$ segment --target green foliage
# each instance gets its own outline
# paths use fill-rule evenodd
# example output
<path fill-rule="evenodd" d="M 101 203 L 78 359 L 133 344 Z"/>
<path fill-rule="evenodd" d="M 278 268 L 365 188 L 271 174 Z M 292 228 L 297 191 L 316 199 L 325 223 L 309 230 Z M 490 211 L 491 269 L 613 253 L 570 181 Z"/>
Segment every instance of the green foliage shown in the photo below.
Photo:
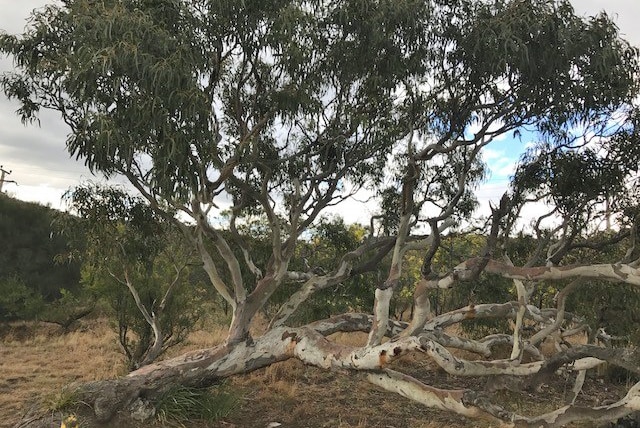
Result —
<path fill-rule="evenodd" d="M 6 321 L 16 319 L 34 319 L 44 307 L 45 303 L 41 295 L 37 292 L 26 286 L 22 280 L 16 277 L 9 277 L 0 280 L 0 321 Z"/>
<path fill-rule="evenodd" d="M 137 368 L 144 361 L 154 342 L 153 330 L 140 311 L 127 287 L 104 272 L 89 269 L 83 272 L 83 281 L 87 289 L 99 296 L 101 300 L 107 303 L 107 312 L 118 335 L 120 343 L 132 369 Z M 181 283 L 160 315 L 159 323 L 163 336 L 163 351 L 182 342 L 189 332 L 193 330 L 204 312 L 203 305 L 207 297 L 201 284 L 189 282 L 186 273 L 180 279 Z M 153 310 L 157 307 L 165 294 L 175 273 L 171 266 L 162 265 L 161 255 L 146 270 L 132 273 L 130 279 L 135 286 L 144 306 Z"/>
<path fill-rule="evenodd" d="M 238 396 L 232 391 L 224 385 L 219 385 L 215 387 L 207 389 L 198 388 L 175 385 L 163 392 L 158 398 L 155 403 L 158 419 L 163 423 L 177 422 L 183 424 L 191 421 L 198 420 L 213 422 L 225 417 L 237 406 L 238 400 Z"/>
<path fill-rule="evenodd" d="M 66 331 L 75 321 L 92 313 L 96 305 L 97 297 L 87 287 L 83 287 L 80 291 L 73 293 L 65 289 L 60 290 L 61 297 L 45 305 L 39 313 L 39 319 L 47 322 L 51 322 L 59 325 Z"/>
<path fill-rule="evenodd" d="M 1 50 L 18 55 L 17 64 L 33 76 L 6 75 L 1 81 L 6 93 L 25 102 L 20 114 L 29 122 L 41 107 L 54 107 L 55 93 L 66 93 L 61 109 L 75 112 L 66 116 L 74 131 L 67 142 L 70 153 L 84 159 L 89 167 L 109 173 L 126 171 L 133 177 L 150 184 L 166 197 L 183 200 L 203 184 L 194 176 L 210 169 L 218 170 L 232 157 L 241 171 L 250 171 L 257 163 L 263 166 L 247 179 L 256 183 L 266 166 L 277 180 L 285 174 L 297 174 L 299 160 L 286 154 L 288 146 L 302 149 L 304 161 L 316 172 L 329 165 L 324 152 L 316 151 L 318 137 L 326 140 L 321 144 L 335 144 L 343 156 L 334 158 L 339 164 L 359 160 L 348 173 L 353 177 L 377 171 L 384 161 L 388 136 L 397 131 L 387 119 L 389 88 L 379 84 L 396 80 L 350 66 L 349 73 L 332 65 L 347 66 L 342 57 L 351 44 L 342 42 L 341 31 L 345 37 L 354 32 L 348 17 L 338 12 L 341 19 L 336 27 L 332 21 L 337 19 L 327 5 L 317 8 L 306 2 L 234 2 L 218 1 L 172 2 L 106 1 L 99 4 L 85 0 L 78 0 L 36 11 L 26 44 L 6 34 L 0 38 Z M 386 75 L 407 73 L 401 66 L 389 71 L 389 65 L 404 57 L 401 39 L 374 63 L 384 66 Z M 290 146 L 274 139 L 276 117 L 284 126 L 302 123 L 306 136 L 296 131 Z M 338 93 L 336 122 L 321 123 L 328 92 Z M 379 57 L 384 39 L 364 43 L 358 56 L 370 54 L 367 70 L 373 57 Z M 398 14 L 395 25 L 387 27 L 390 36 L 412 25 L 411 20 Z M 372 35 L 389 10 L 380 10 L 377 18 L 364 22 Z M 154 160 L 148 174 L 137 169 L 141 152 Z M 30 91 L 43 84 L 46 101 L 28 101 Z M 356 140 L 349 138 L 362 125 L 376 132 L 360 133 Z M 38 49 L 38 57 L 20 55 L 26 49 Z M 314 122 L 321 126 L 315 137 L 309 134 Z M 51 79 L 49 85 L 34 74 Z M 240 138 L 222 141 L 223 135 Z M 255 125 L 255 138 L 247 138 Z"/>
<path fill-rule="evenodd" d="M 37 204 L 22 202 L 0 193 L 0 239 L 4 244 L 0 249 L 0 320 L 21 319 L 36 319 L 60 324 L 66 329 L 78 318 L 87 314 L 93 306 L 93 297 L 80 286 L 80 267 L 78 262 L 64 257 L 67 243 L 65 237 L 55 233 L 55 224 L 70 220 L 70 215 Z"/>
<path fill-rule="evenodd" d="M 519 202 L 542 188 L 564 214 L 602 200 L 603 193 L 593 191 L 625 176 L 638 162 L 622 162 L 574 147 L 574 130 L 612 138 L 615 146 L 601 152 L 619 154 L 625 138 L 637 132 L 629 108 L 638 90 L 638 51 L 620 38 L 615 24 L 604 13 L 589 19 L 576 16 L 569 0 L 465 0 L 225 1 L 69 0 L 35 12 L 24 35 L 0 35 L 0 52 L 12 56 L 18 71 L 1 76 L 0 83 L 6 95 L 21 102 L 21 119 L 32 122 L 41 108 L 60 110 L 70 129 L 67 150 L 95 171 L 126 176 L 155 208 L 113 190 L 77 189 L 75 195 L 84 218 L 68 229 L 82 231 L 86 240 L 75 249 L 85 257 L 84 278 L 109 297 L 118 314 L 129 313 L 133 305 L 122 285 L 135 283 L 143 305 L 151 313 L 169 285 L 158 285 L 183 249 L 166 240 L 165 223 L 178 210 L 191 217 L 199 235 L 245 242 L 255 253 L 255 269 L 247 259 L 241 275 L 254 280 L 280 278 L 287 269 L 305 272 L 314 267 L 330 273 L 342 255 L 356 247 L 364 235 L 341 224 L 326 222 L 313 229 L 324 209 L 367 185 L 382 199 L 384 235 L 398 233 L 399 206 L 408 207 L 409 196 L 398 191 L 411 180 L 416 182 L 414 225 L 422 226 L 426 209 L 433 208 L 439 220 L 468 218 L 475 206 L 473 187 L 485 177 L 479 151 L 494 138 L 525 127 L 538 131 L 548 150 L 527 160 L 517 175 L 513 201 Z M 308 303 L 312 313 L 370 306 L 372 285 L 382 280 L 379 276 L 353 276 L 339 286 L 320 292 Z M 511 284 L 488 277 L 436 296 L 436 309 L 511 298 Z M 475 234 L 465 238 L 452 237 L 446 257 L 446 241 L 434 259 L 434 272 L 445 272 L 457 262 L 477 253 L 483 238 Z M 251 288 L 243 323 L 271 298 L 274 305 L 283 302 L 299 284 L 280 283 L 275 279 Z M 249 233 L 216 230 L 206 218 L 223 193 L 231 196 L 231 217 Z M 235 248 L 233 256 L 218 247 L 214 264 L 228 267 L 214 281 L 223 295 L 243 256 Z M 400 297 L 406 299 L 419 262 L 410 259 Z M 621 111 L 626 125 L 611 131 L 607 128 L 613 113 Z M 389 186 L 389 161 L 394 155 L 402 168 Z M 230 300 L 244 298 L 239 279 Z M 148 335 L 140 322 L 136 336 L 143 342 Z M 254 217 L 269 219 L 267 226 L 251 223 Z M 199 245 L 199 251 L 215 250 L 210 242 Z M 416 164 L 413 176 L 404 175 L 404 168 Z"/>
<path fill-rule="evenodd" d="M 514 183 L 516 191 L 530 194 L 539 199 L 546 197 L 556 206 L 562 215 L 573 215 L 590 203 L 602 203 L 612 195 L 616 195 L 616 199 L 624 200 L 629 192 L 624 179 L 631 172 L 637 170 L 638 157 L 633 165 L 629 162 L 632 152 L 602 154 L 611 143 L 602 144 L 595 143 L 592 148 L 584 148 L 579 151 L 553 147 L 547 144 L 538 145 L 525 154 L 517 171 Z M 614 201 L 613 208 L 618 205 Z"/>
<path fill-rule="evenodd" d="M 568 298 L 567 309 L 584 319 L 593 331 L 603 327 L 607 333 L 615 338 L 613 345 L 617 346 L 628 345 L 640 346 L 640 333 L 637 327 L 640 320 L 640 292 L 636 286 L 624 284 L 615 284 L 599 281 L 588 281 L 581 285 L 579 289 Z"/>
<path fill-rule="evenodd" d="M 535 116 L 539 121 L 540 130 L 553 133 L 558 131 L 558 127 L 567 121 L 571 124 L 599 116 L 601 107 L 614 107 L 627 101 L 629 95 L 637 91 L 637 49 L 619 39 L 617 29 L 608 16 L 602 13 L 587 20 L 576 16 L 570 1 L 500 1 L 495 2 L 475 2 L 472 8 L 473 20 L 469 26 L 463 27 L 460 48 L 454 55 L 459 57 L 464 69 L 468 71 L 469 83 L 474 86 L 479 82 L 494 82 L 496 74 L 505 76 L 514 92 L 513 96 L 524 101 L 507 120 L 516 122 L 527 116 Z M 574 96 L 566 97 L 566 90 L 573 87 Z"/>
<path fill-rule="evenodd" d="M 242 179 L 254 190 L 262 177 L 280 182 L 281 190 L 290 189 L 289 181 L 303 173 L 338 172 L 353 179 L 369 176 L 379 177 L 393 145 L 407 134 L 407 127 L 417 125 L 423 133 L 446 139 L 464 135 L 466 126 L 494 115 L 504 121 L 503 132 L 531 123 L 554 134 L 577 122 L 590 120 L 627 101 L 635 86 L 637 51 L 618 38 L 617 30 L 606 14 L 587 20 L 575 16 L 569 1 L 517 1 L 477 2 L 461 0 L 447 4 L 427 1 L 267 2 L 174 2 L 104 1 L 98 5 L 86 0 L 76 0 L 35 12 L 30 30 L 22 37 L 3 35 L 0 42 L 3 51 L 14 56 L 22 74 L 6 74 L 1 81 L 6 94 L 21 101 L 23 120 L 33 120 L 40 107 L 61 109 L 73 131 L 68 141 L 69 151 L 97 170 L 126 173 L 130 179 L 148 184 L 165 197 L 182 199 L 202 191 L 207 184 L 197 178 L 204 171 L 222 169 L 231 162 L 246 176 Z M 142 153 L 154 160 L 150 167 L 138 163 Z M 282 141 L 281 128 L 289 128 L 288 142 Z M 227 190 L 234 193 L 240 183 L 231 183 Z M 327 94 L 337 95 L 327 103 Z M 502 110 L 503 101 L 512 107 Z"/>
<path fill-rule="evenodd" d="M 567 299 L 566 309 L 585 321 L 594 333 L 600 328 L 604 328 L 607 334 L 614 337 L 613 346 L 640 345 L 640 333 L 637 328 L 640 317 L 640 291 L 637 286 L 628 284 L 594 280 L 584 280 L 578 287 Z M 578 248 L 568 255 L 562 263 L 569 265 L 576 263 L 616 263 L 624 257 L 628 242 L 628 238 L 616 245 L 611 245 L 596 249 L 588 248 Z M 615 237 L 615 232 L 606 232 L 591 233 L 590 238 L 593 243 L 602 242 Z M 547 284 L 549 299 L 546 304 L 553 305 L 552 298 L 554 293 L 565 284 L 559 284 Z"/>

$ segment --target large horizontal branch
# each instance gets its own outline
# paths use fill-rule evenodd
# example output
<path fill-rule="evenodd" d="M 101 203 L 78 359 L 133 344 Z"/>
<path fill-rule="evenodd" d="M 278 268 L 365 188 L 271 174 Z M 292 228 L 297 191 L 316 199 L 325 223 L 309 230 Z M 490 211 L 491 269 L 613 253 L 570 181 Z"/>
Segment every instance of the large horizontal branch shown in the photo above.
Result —
<path fill-rule="evenodd" d="M 219 379 L 236 374 L 249 372 L 291 358 L 296 358 L 308 364 L 328 369 L 342 369 L 369 372 L 368 379 L 375 384 L 428 406 L 450 411 L 472 418 L 487 419 L 494 422 L 501 421 L 503 426 L 554 426 L 560 426 L 561 422 L 591 418 L 595 420 L 610 420 L 614 417 L 620 417 L 640 408 L 639 388 L 632 389 L 623 400 L 613 405 L 589 410 L 596 413 L 580 413 L 572 407 L 566 407 L 548 414 L 546 418 L 529 418 L 513 414 L 480 399 L 469 390 L 443 390 L 426 385 L 409 376 L 385 369 L 389 363 L 407 353 L 416 351 L 429 353 L 432 357 L 442 357 L 447 361 L 441 365 L 457 374 L 462 374 L 455 368 L 461 365 L 466 369 L 472 365 L 482 374 L 487 374 L 488 362 L 469 362 L 455 358 L 440 345 L 430 340 L 412 337 L 364 348 L 338 344 L 324 337 L 334 332 L 364 330 L 371 324 L 370 316 L 359 314 L 350 314 L 320 321 L 298 328 L 278 327 L 253 341 L 248 341 L 191 352 L 175 358 L 146 366 L 120 379 L 95 382 L 85 385 L 80 392 L 82 400 L 92 404 L 98 420 L 107 421 L 117 411 L 126 407 L 137 400 L 154 399 L 148 394 L 162 390 L 162 386 L 176 384 L 196 386 L 209 385 Z M 505 370 L 496 363 L 492 374 L 521 374 L 542 367 L 542 363 L 533 363 Z"/>
<path fill-rule="evenodd" d="M 474 419 L 485 419 L 504 427 L 539 427 L 552 428 L 564 426 L 570 422 L 585 421 L 595 421 L 604 422 L 618 419 L 640 409 L 640 383 L 633 386 L 623 399 L 610 405 L 593 408 L 570 405 L 536 417 L 527 417 L 516 414 L 490 402 L 484 393 L 468 390 L 443 390 L 427 385 L 412 377 L 389 369 L 380 372 L 368 374 L 368 381 L 386 390 L 391 391 L 424 405 L 456 413 Z"/>
<path fill-rule="evenodd" d="M 626 416 L 634 412 L 640 411 L 640 382 L 630 388 L 626 396 L 614 403 L 606 406 L 601 406 L 593 408 L 589 407 L 574 405 L 569 405 L 545 414 L 530 418 L 519 416 L 514 417 L 515 426 L 521 427 L 550 428 L 562 427 L 572 422 L 581 421 L 604 422 L 613 421 Z"/>
<path fill-rule="evenodd" d="M 450 335 L 439 329 L 430 331 L 424 330 L 417 337 L 434 341 L 448 348 L 455 348 L 475 353 L 487 358 L 491 356 L 493 348 L 497 346 L 506 344 L 511 345 L 513 339 L 511 335 L 503 334 L 490 335 L 480 340 L 475 340 L 467 338 Z M 338 332 L 365 332 L 369 330 L 373 319 L 372 315 L 360 313 L 347 313 L 324 320 L 321 320 L 308 325 L 310 327 L 326 336 Z M 407 327 L 408 323 L 403 321 L 389 320 L 388 331 L 391 336 L 397 336 Z M 537 348 L 530 346 L 526 346 L 525 351 L 531 354 L 536 360 L 541 360 L 542 356 Z M 397 340 L 392 337 L 392 341 Z"/>
<path fill-rule="evenodd" d="M 427 288 L 441 288 L 445 289 L 453 287 L 457 281 L 473 279 L 478 267 L 485 263 L 484 272 L 495 274 L 506 278 L 535 281 L 546 280 L 559 280 L 579 277 L 628 283 L 634 285 L 640 285 L 640 269 L 628 264 L 623 263 L 564 266 L 550 266 L 524 267 L 510 266 L 504 263 L 493 260 L 486 262 L 484 258 L 477 257 L 465 261 L 455 267 L 452 273 L 444 277 L 432 280 L 422 279 L 418 285 Z"/>
<path fill-rule="evenodd" d="M 287 334 L 292 334 L 293 354 L 303 362 L 322 368 L 332 368 L 366 370 L 375 370 L 383 368 L 394 360 L 409 352 L 422 350 L 422 345 L 420 339 L 413 337 L 394 342 L 387 342 L 383 344 L 371 347 L 356 347 L 339 344 L 329 340 L 323 335 L 311 329 L 306 329 L 301 336 L 294 332 L 284 332 L 283 337 Z"/>
<path fill-rule="evenodd" d="M 494 376 L 498 375 L 517 376 L 526 376 L 535 374 L 539 372 L 543 366 L 544 362 L 539 361 L 523 364 L 518 364 L 508 360 L 482 361 L 471 361 L 456 357 L 444 347 L 435 341 L 422 339 L 424 348 L 429 356 L 442 368 L 448 373 L 457 376 Z M 604 362 L 596 358 L 585 357 L 574 361 L 571 370 L 581 370 L 594 367 Z"/>
<path fill-rule="evenodd" d="M 511 266 L 491 259 L 485 268 L 485 272 L 491 273 L 514 279 L 527 280 L 559 280 L 578 277 L 622 282 L 634 285 L 640 285 L 640 269 L 631 266 L 627 264 L 615 263 L 617 264 L 602 264 L 567 266 L 555 266 L 521 267 Z M 477 258 L 467 261 L 456 268 L 455 272 L 457 272 L 459 278 L 464 279 L 465 274 L 475 265 L 482 261 Z"/>
<path fill-rule="evenodd" d="M 93 382 L 84 385 L 80 391 L 80 399 L 92 405 L 97 419 L 105 423 L 119 410 L 129 405 L 139 398 L 148 399 L 151 391 L 160 391 L 167 385 L 204 386 L 233 375 L 250 372 L 290 358 L 298 358 L 306 363 L 325 368 L 338 368 L 360 370 L 378 370 L 403 354 L 422 348 L 418 338 L 409 338 L 399 343 L 388 342 L 377 347 L 363 348 L 335 344 L 324 337 L 336 331 L 365 331 L 371 324 L 371 320 L 363 316 L 349 317 L 339 317 L 314 323 L 306 327 L 296 328 L 281 327 L 273 329 L 252 341 L 246 341 L 189 352 L 177 357 L 144 366 L 122 378 Z"/>
<path fill-rule="evenodd" d="M 484 410 L 472 405 L 467 405 L 463 403 L 463 398 L 466 390 L 444 390 L 427 385 L 408 375 L 389 369 L 382 370 L 384 371 L 369 374 L 367 378 L 370 382 L 388 391 L 393 392 L 429 407 L 437 408 L 442 410 L 451 411 L 464 416 L 475 419 L 484 419 L 494 422 L 502 423 L 501 419 Z"/>
<path fill-rule="evenodd" d="M 519 306 L 518 302 L 512 301 L 513 302 L 502 303 L 470 305 L 435 317 L 430 320 L 425 324 L 424 329 L 429 330 L 442 329 L 466 320 L 492 318 L 515 319 Z M 531 305 L 526 305 L 526 317 L 538 322 L 546 322 L 549 320 L 546 314 L 542 312 L 536 307 Z"/>
<path fill-rule="evenodd" d="M 475 340 L 467 338 L 450 335 L 440 329 L 434 330 L 425 330 L 418 334 L 418 337 L 434 341 L 445 347 L 460 349 L 481 355 L 487 358 L 491 356 L 494 347 L 507 344 L 511 346 L 513 339 L 512 335 L 502 334 L 498 334 L 490 335 L 480 340 Z M 365 332 L 369 330 L 373 319 L 372 315 L 360 313 L 347 313 L 324 320 L 316 321 L 308 326 L 326 336 L 338 332 Z M 407 327 L 408 323 L 403 321 L 389 320 L 388 331 L 391 336 L 397 336 Z M 524 350 L 532 355 L 535 359 L 539 360 L 543 359 L 538 349 L 532 346 L 527 345 Z"/>
<path fill-rule="evenodd" d="M 640 409 L 640 383 L 631 388 L 625 397 L 613 404 L 594 408 L 570 405 L 536 417 L 527 417 L 516 414 L 490 402 L 484 394 L 469 390 L 443 390 L 427 385 L 412 377 L 389 369 L 376 373 L 368 374 L 368 381 L 388 391 L 396 393 L 426 406 L 448 411 L 474 419 L 485 419 L 504 427 L 539 427 L 550 428 L 561 427 L 571 422 L 584 421 L 594 421 L 603 422 L 615 420 Z"/>

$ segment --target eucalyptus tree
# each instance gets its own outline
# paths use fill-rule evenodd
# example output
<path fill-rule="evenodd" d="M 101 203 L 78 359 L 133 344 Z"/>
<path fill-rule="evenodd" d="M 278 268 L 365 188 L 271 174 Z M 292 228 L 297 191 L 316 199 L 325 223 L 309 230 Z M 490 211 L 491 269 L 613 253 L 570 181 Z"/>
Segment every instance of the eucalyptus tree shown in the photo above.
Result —
<path fill-rule="evenodd" d="M 540 417 L 524 417 L 500 407 L 478 391 L 439 389 L 387 366 L 406 353 L 421 351 L 452 374 L 470 376 L 515 376 L 537 382 L 563 364 L 582 369 L 602 358 L 637 371 L 636 355 L 587 346 L 546 361 L 522 363 L 524 353 L 543 359 L 536 345 L 561 326 L 565 311 L 560 298 L 558 307 L 543 311 L 528 304 L 529 281 L 597 276 L 635 284 L 640 277 L 630 259 L 619 265 L 557 267 L 563 258 L 584 236 L 583 227 L 603 200 L 603 192 L 585 192 L 578 197 L 557 197 L 562 189 L 531 165 L 551 166 L 551 176 L 564 169 L 549 153 L 568 159 L 587 157 L 593 169 L 605 168 L 601 158 L 618 156 L 621 180 L 633 173 L 638 157 L 625 149 L 637 133 L 630 104 L 637 92 L 637 51 L 622 40 L 609 17 L 577 18 L 568 1 L 312 0 L 233 1 L 193 0 L 67 0 L 35 12 L 24 35 L 1 35 L 0 49 L 13 57 L 18 71 L 2 76 L 3 92 L 22 103 L 19 113 L 25 122 L 34 121 L 40 108 L 56 109 L 70 128 L 67 149 L 95 171 L 126 177 L 156 212 L 177 224 L 198 253 L 213 289 L 231 306 L 233 315 L 224 344 L 138 369 L 125 378 L 86 385 L 83 394 L 101 421 L 137 401 L 151 407 L 156 393 L 174 382 L 196 387 L 293 357 L 316 366 L 364 373 L 373 384 L 433 407 L 511 425 L 556 426 L 578 419 L 611 419 L 640 408 L 640 384 L 615 404 L 584 412 L 572 404 Z M 496 137 L 529 128 L 547 145 L 522 166 L 511 189 L 493 209 L 484 229 L 486 241 L 477 255 L 445 273 L 433 261 L 444 235 L 454 224 L 459 231 L 469 225 L 475 203 L 473 189 L 486 175 L 481 153 Z M 379 193 L 385 211 L 372 218 L 367 237 L 336 259 L 333 271 L 293 270 L 297 246 L 322 213 L 364 188 Z M 315 292 L 377 268 L 387 254 L 391 258 L 387 280 L 371 285 L 375 301 L 372 315 L 348 314 L 298 327 L 288 326 L 292 315 Z M 518 301 L 471 306 L 431 318 L 429 290 L 475 280 L 484 272 L 513 278 Z M 523 267 L 510 264 L 507 243 L 519 215 L 531 200 L 546 200 L 554 210 L 542 219 L 562 219 L 560 226 L 535 223 L 540 245 Z M 390 302 L 401 280 L 404 256 L 422 251 L 421 279 L 415 284 L 413 317 L 408 325 L 389 321 Z M 514 334 L 478 341 L 443 334 L 441 328 L 474 317 L 515 318 Z M 248 327 L 278 289 L 292 279 L 302 284 L 282 305 L 262 335 L 253 337 Z M 262 264 L 254 258 L 243 224 L 249 216 L 265 218 L 271 253 Z M 495 343 L 513 344 L 510 360 L 474 362 L 454 357 L 445 346 L 473 351 L 490 359 Z M 340 331 L 369 330 L 368 344 L 360 348 L 336 344 L 325 336 Z M 524 318 L 547 326 L 530 338 L 522 338 Z M 589 137 L 612 147 L 587 155 Z M 226 224 L 215 218 L 220 209 L 229 209 L 232 215 Z M 618 239 L 636 238 L 632 227 Z"/>

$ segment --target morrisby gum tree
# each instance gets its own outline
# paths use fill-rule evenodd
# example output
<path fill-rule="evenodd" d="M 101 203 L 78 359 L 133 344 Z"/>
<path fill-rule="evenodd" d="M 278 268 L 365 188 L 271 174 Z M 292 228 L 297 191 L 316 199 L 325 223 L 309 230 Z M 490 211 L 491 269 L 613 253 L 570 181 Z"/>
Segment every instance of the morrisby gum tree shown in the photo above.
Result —
<path fill-rule="evenodd" d="M 606 360 L 638 374 L 638 351 L 582 345 L 545 357 L 538 348 L 544 339 L 581 322 L 563 309 L 567 294 L 581 286 L 580 278 L 599 278 L 639 285 L 635 199 L 625 184 L 638 166 L 637 121 L 631 102 L 637 94 L 637 51 L 619 38 L 615 24 L 604 14 L 589 18 L 576 17 L 568 1 L 376 0 L 314 1 L 114 0 L 66 0 L 34 12 L 24 35 L 0 35 L 0 51 L 13 57 L 17 70 L 1 77 L 4 94 L 19 101 L 23 122 L 35 121 L 40 108 L 58 110 L 71 130 L 66 143 L 70 153 L 95 171 L 126 177 L 158 214 L 175 223 L 199 255 L 211 285 L 233 310 L 227 338 L 221 345 L 147 365 L 122 378 L 82 385 L 81 400 L 91 404 L 98 420 L 105 421 L 137 402 L 152 406 L 154 397 L 172 385 L 207 386 L 220 379 L 294 357 L 318 367 L 364 373 L 370 382 L 425 405 L 512 426 L 559 426 L 575 420 L 611 420 L 640 409 L 640 383 L 614 404 L 587 410 L 574 403 L 540 416 L 519 415 L 492 401 L 491 392 L 435 388 L 388 365 L 403 355 L 419 351 L 455 376 L 512 376 L 520 391 L 537 386 L 563 365 L 577 371 L 576 396 L 587 369 Z M 486 240 L 476 255 L 445 272 L 433 260 L 449 228 L 455 225 L 459 235 L 473 225 L 474 187 L 484 178 L 483 149 L 497 137 L 525 129 L 536 133 L 541 143 L 524 158 L 508 193 L 496 204 L 482 230 Z M 296 250 L 322 214 L 364 188 L 379 193 L 384 211 L 372 218 L 368 236 L 336 259 L 331 270 L 292 270 Z M 388 254 L 391 262 L 386 280 L 370 286 L 375 298 L 372 316 L 351 313 L 293 328 L 287 322 L 313 293 L 375 269 Z M 518 300 L 470 306 L 432 317 L 429 301 L 430 289 L 455 287 L 489 273 L 512 279 Z M 422 255 L 421 274 L 412 294 L 415 308 L 408 324 L 389 320 L 390 303 L 400 283 L 405 258 L 418 252 Z M 520 266 L 513 264 L 508 250 L 518 220 L 536 200 L 550 209 L 531 225 L 537 245 Z M 445 334 L 443 328 L 469 318 L 507 318 L 515 320 L 513 334 L 489 337 L 481 341 Z M 629 245 L 625 258 L 617 263 L 564 266 L 561 261 L 575 250 L 613 245 Z M 278 289 L 292 280 L 302 284 L 281 304 L 263 335 L 252 337 L 248 327 Z M 256 263 L 243 222 L 260 215 L 267 223 L 270 252 L 265 263 Z M 528 301 L 538 281 L 575 279 L 558 294 L 556 308 L 538 308 Z M 361 347 L 341 345 L 326 338 L 335 331 L 369 331 L 367 343 Z M 606 217 L 619 221 L 617 232 L 602 241 L 589 240 L 593 223 Z M 486 359 L 472 362 L 450 354 L 452 347 L 478 353 Z M 501 343 L 513 346 L 509 359 L 495 360 L 491 347 Z M 212 219 L 227 206 L 232 214 L 224 227 Z M 524 321 L 541 326 L 532 336 L 524 333 Z"/>

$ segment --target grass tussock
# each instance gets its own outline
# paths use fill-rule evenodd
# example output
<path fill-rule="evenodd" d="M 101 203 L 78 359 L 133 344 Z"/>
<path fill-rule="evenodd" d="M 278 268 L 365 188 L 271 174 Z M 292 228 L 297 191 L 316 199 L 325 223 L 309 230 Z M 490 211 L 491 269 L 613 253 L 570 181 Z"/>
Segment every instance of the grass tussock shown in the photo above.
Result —
<path fill-rule="evenodd" d="M 80 403 L 77 389 L 71 386 L 65 386 L 52 392 L 46 396 L 44 401 L 46 409 L 51 412 L 63 412 L 71 409 L 75 407 Z"/>
<path fill-rule="evenodd" d="M 205 389 L 180 386 L 174 387 L 164 392 L 156 402 L 157 416 L 161 423 L 166 424 L 176 424 L 181 425 L 194 420 L 212 422 L 216 421 L 229 415 L 236 406 L 238 401 L 238 396 L 222 384 L 216 387 Z"/>

